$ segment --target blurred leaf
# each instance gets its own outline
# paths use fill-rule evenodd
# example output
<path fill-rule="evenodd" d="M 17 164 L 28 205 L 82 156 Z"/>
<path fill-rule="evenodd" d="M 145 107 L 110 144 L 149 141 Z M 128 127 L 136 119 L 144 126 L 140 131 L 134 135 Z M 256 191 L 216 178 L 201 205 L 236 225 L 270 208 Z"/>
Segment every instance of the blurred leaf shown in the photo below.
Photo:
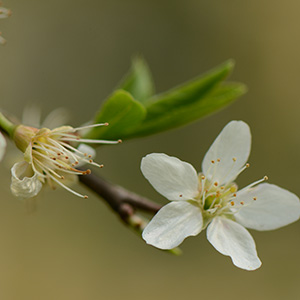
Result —
<path fill-rule="evenodd" d="M 94 128 L 90 132 L 85 136 L 89 138 L 106 139 L 118 139 L 123 138 L 124 135 L 135 127 L 139 125 L 146 115 L 146 110 L 142 104 L 135 100 L 133 98 L 129 93 L 123 90 L 116 90 L 104 103 L 100 111 L 95 118 L 94 123 L 103 123 L 108 122 L 110 126 L 105 126 Z"/>
<path fill-rule="evenodd" d="M 144 103 L 147 109 L 147 119 L 159 117 L 163 114 L 175 109 L 176 110 L 181 106 L 185 106 L 197 101 L 202 98 L 216 86 L 226 78 L 234 67 L 234 63 L 231 59 L 223 64 L 203 75 L 197 78 L 185 83 L 162 94 L 157 95 L 149 99 Z"/>
<path fill-rule="evenodd" d="M 226 106 L 245 93 L 246 89 L 244 85 L 237 83 L 227 83 L 219 86 L 209 94 L 202 98 L 185 106 L 181 106 L 170 109 L 169 113 L 158 115 L 154 118 L 145 119 L 143 123 L 138 128 L 138 129 L 131 133 L 131 136 L 127 136 L 127 138 L 139 137 L 148 135 L 181 126 L 201 118 L 210 114 Z"/>
<path fill-rule="evenodd" d="M 120 90 L 115 92 L 103 105 L 101 110 L 94 121 L 96 123 L 105 122 L 109 122 L 110 126 L 98 128 L 94 128 L 87 136 L 91 138 L 112 139 L 126 139 L 145 136 L 181 126 L 201 118 L 218 110 L 229 104 L 238 97 L 245 93 L 246 89 L 244 85 L 238 83 L 224 84 L 223 82 L 233 68 L 233 61 L 228 61 L 200 77 L 193 80 L 162 94 L 146 98 L 152 92 L 153 88 L 151 77 L 148 69 L 143 60 L 137 59 L 133 64 L 132 70 L 125 80 L 122 85 L 128 91 Z M 133 93 L 142 100 L 138 101 L 133 98 L 129 91 Z"/>
<path fill-rule="evenodd" d="M 120 88 L 129 92 L 134 98 L 142 103 L 147 99 L 153 95 L 154 91 L 154 85 L 152 77 L 148 66 L 144 59 L 140 57 L 133 58 L 131 69 L 122 81 L 119 87 Z"/>

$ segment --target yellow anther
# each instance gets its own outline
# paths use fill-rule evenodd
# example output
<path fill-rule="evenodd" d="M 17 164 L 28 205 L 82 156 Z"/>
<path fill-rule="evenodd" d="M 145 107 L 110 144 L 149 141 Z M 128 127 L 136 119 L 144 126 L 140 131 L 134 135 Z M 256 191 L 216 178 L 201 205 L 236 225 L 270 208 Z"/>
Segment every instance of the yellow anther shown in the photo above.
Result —
<path fill-rule="evenodd" d="M 231 206 L 234 206 L 236 204 L 233 202 L 234 201 L 230 202 Z"/>
<path fill-rule="evenodd" d="M 237 159 L 237 158 L 233 157 L 232 159 L 235 163 Z"/>
<path fill-rule="evenodd" d="M 214 185 L 217 186 L 218 186 L 218 182 L 215 182 Z"/>
<path fill-rule="evenodd" d="M 213 164 L 216 162 L 213 160 L 210 162 Z"/>
<path fill-rule="evenodd" d="M 246 163 L 246 168 L 249 168 L 250 166 L 250 164 L 248 163 Z"/>
<path fill-rule="evenodd" d="M 264 180 L 268 180 L 268 176 L 264 176 Z"/>
<path fill-rule="evenodd" d="M 218 158 L 217 161 L 220 162 L 220 158 Z"/>
<path fill-rule="evenodd" d="M 201 179 L 204 180 L 205 178 L 204 174 L 203 176 L 202 174 Z"/>
<path fill-rule="evenodd" d="M 230 192 L 233 193 L 237 191 L 236 185 L 235 187 L 234 185 L 230 187 Z"/>

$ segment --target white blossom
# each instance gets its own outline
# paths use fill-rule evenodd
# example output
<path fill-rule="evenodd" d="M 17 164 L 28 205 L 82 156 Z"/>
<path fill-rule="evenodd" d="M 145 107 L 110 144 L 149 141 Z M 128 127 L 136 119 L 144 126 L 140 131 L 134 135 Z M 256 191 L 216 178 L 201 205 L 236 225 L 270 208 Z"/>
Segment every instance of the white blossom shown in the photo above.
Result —
<path fill-rule="evenodd" d="M 11 10 L 3 7 L 0 7 L 0 19 L 6 18 L 10 16 L 11 14 Z M 6 42 L 6 41 L 1 35 L 1 31 L 0 34 L 0 44 L 5 44 Z"/>
<path fill-rule="evenodd" d="M 234 181 L 239 174 L 250 166 L 247 162 L 251 145 L 251 134 L 248 125 L 241 121 L 232 121 L 221 132 L 205 155 L 202 165 L 202 173 L 198 174 L 193 166 L 174 157 L 158 153 L 149 154 L 142 159 L 141 168 L 144 175 L 156 190 L 171 202 L 160 209 L 143 231 L 143 238 L 149 244 L 161 249 L 171 249 L 179 245 L 186 237 L 197 235 L 207 227 L 207 237 L 210 243 L 221 253 L 230 257 L 237 267 L 248 270 L 254 270 L 260 267 L 261 262 L 257 255 L 255 243 L 252 237 L 245 227 L 258 230 L 272 230 L 289 224 L 299 219 L 300 215 L 300 202 L 296 195 L 275 185 L 263 183 L 267 177 L 257 181 L 240 190 Z"/>
<path fill-rule="evenodd" d="M 2 160 L 5 153 L 6 145 L 6 141 L 2 134 L 1 133 L 0 131 L 0 161 Z"/>
<path fill-rule="evenodd" d="M 14 195 L 24 199 L 36 196 L 46 181 L 53 189 L 58 185 L 72 193 L 80 197 L 87 198 L 87 195 L 82 195 L 69 187 L 68 184 L 77 180 L 77 175 L 83 175 L 91 173 L 90 169 L 84 170 L 77 169 L 82 165 L 88 164 L 100 167 L 104 166 L 92 161 L 95 154 L 95 150 L 84 143 L 93 143 L 114 144 L 121 141 L 109 141 L 89 139 L 84 139 L 79 136 L 79 131 L 98 126 L 107 126 L 108 122 L 103 124 L 96 124 L 75 128 L 68 126 L 62 126 L 51 130 L 47 128 L 38 129 L 22 125 L 17 127 L 14 134 L 14 139 L 17 146 L 24 154 L 24 161 L 16 163 L 12 168 L 11 173 L 12 177 L 11 186 L 11 190 Z"/>

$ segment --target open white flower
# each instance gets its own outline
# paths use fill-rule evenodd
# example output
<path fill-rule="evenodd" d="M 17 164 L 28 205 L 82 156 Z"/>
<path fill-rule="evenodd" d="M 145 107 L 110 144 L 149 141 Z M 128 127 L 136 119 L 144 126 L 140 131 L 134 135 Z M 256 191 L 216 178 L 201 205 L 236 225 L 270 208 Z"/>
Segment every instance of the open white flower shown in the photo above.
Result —
<path fill-rule="evenodd" d="M 78 131 L 93 127 L 109 125 L 106 123 L 103 124 L 96 124 L 75 128 L 68 126 L 62 126 L 51 130 L 47 128 L 38 129 L 22 125 L 17 127 L 14 134 L 14 139 L 17 146 L 24 154 L 24 161 L 16 163 L 11 170 L 12 177 L 11 188 L 13 194 L 18 197 L 23 198 L 28 198 L 36 196 L 46 181 L 53 189 L 57 185 L 61 186 L 72 193 L 80 197 L 87 198 L 87 196 L 78 193 L 67 186 L 67 182 L 73 182 L 77 180 L 77 175 L 82 175 L 89 174 L 91 170 L 81 170 L 76 168 L 84 164 L 89 164 L 100 167 L 103 167 L 92 160 L 95 153 L 94 149 L 82 143 L 91 143 L 114 144 L 121 141 L 111 141 L 83 139 L 78 135 Z M 74 146 L 79 143 L 80 144 L 78 148 Z"/>
<path fill-rule="evenodd" d="M 9 17 L 11 14 L 11 10 L 3 7 L 0 7 L 0 19 Z M 6 40 L 1 36 L 1 32 L 0 35 L 0 44 L 5 44 L 6 42 Z"/>
<path fill-rule="evenodd" d="M 2 160 L 5 153 L 6 145 L 6 141 L 2 134 L 1 133 L 0 131 L 0 161 Z"/>
<path fill-rule="evenodd" d="M 257 255 L 255 243 L 252 237 L 245 227 L 258 230 L 272 230 L 289 224 L 299 219 L 300 215 L 300 202 L 296 195 L 275 185 L 264 183 L 258 184 L 267 179 L 267 177 L 253 183 L 239 191 L 234 179 L 250 164 L 246 163 L 250 152 L 251 142 L 250 130 L 247 124 L 241 121 L 232 121 L 221 132 L 205 155 L 202 165 L 202 173 L 198 174 L 191 164 L 165 154 L 153 153 L 143 158 L 141 165 L 142 172 L 156 190 L 172 202 L 161 208 L 143 231 L 143 238 L 149 244 L 161 249 L 171 249 L 179 245 L 187 236 L 195 236 L 207 227 L 207 237 L 210 243 L 221 253 L 230 257 L 237 267 L 248 270 L 254 270 L 260 267 L 261 262 Z"/>

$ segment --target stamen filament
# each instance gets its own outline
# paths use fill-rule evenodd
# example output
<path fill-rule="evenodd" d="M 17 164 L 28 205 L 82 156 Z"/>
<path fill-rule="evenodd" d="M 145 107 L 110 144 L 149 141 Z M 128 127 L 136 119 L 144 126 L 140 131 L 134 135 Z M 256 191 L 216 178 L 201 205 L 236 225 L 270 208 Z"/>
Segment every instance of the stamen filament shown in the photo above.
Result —
<path fill-rule="evenodd" d="M 72 193 L 77 196 L 81 197 L 82 198 L 86 198 L 84 199 L 89 198 L 85 195 L 83 195 L 75 191 L 68 187 L 52 176 L 51 175 L 50 173 L 49 175 L 52 180 L 53 180 L 58 184 L 68 191 Z"/>
<path fill-rule="evenodd" d="M 87 139 L 83 139 L 79 138 L 80 139 L 65 138 L 60 139 L 63 141 L 77 142 L 86 143 L 92 144 L 90 143 L 99 144 L 97 143 L 106 144 L 117 144 L 121 142 L 121 140 L 115 141 L 98 140 Z"/>
<path fill-rule="evenodd" d="M 99 124 L 94 124 L 78 127 L 77 127 L 73 129 L 75 133 L 76 130 L 77 131 L 91 128 L 103 126 L 107 126 L 110 124 L 108 123 L 97 123 Z"/>

